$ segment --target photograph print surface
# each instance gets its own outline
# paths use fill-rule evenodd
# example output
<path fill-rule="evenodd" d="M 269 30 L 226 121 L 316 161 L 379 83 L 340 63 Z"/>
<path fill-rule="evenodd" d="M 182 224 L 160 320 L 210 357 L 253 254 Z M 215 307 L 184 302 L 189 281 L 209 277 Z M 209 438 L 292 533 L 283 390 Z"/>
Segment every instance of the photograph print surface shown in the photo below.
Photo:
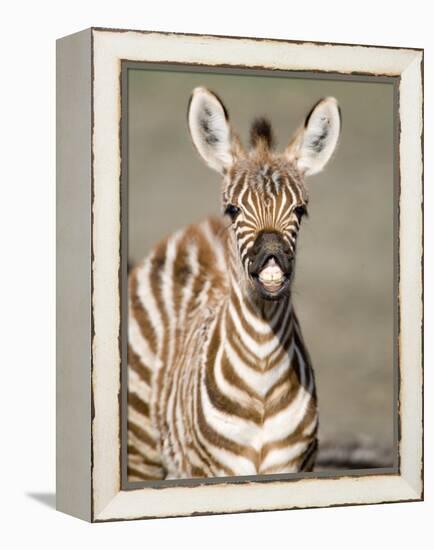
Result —
<path fill-rule="evenodd" d="M 394 85 L 389 81 L 301 77 L 288 75 L 195 71 L 133 64 L 124 72 L 123 171 L 126 191 L 128 280 L 124 282 L 128 306 L 124 309 L 127 395 L 124 464 L 128 482 L 141 483 L 170 480 L 355 471 L 396 467 L 396 377 L 394 267 L 396 245 L 394 235 L 394 107 Z"/>

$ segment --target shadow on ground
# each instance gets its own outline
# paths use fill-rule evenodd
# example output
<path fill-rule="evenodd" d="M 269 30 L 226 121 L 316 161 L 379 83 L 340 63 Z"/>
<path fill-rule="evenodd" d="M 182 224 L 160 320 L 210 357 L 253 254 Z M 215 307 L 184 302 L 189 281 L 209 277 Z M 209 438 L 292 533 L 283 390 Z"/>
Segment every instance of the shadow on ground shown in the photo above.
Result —
<path fill-rule="evenodd" d="M 52 509 L 56 509 L 56 494 L 54 493 L 37 493 L 29 492 L 31 493 L 26 493 L 27 496 Z"/>

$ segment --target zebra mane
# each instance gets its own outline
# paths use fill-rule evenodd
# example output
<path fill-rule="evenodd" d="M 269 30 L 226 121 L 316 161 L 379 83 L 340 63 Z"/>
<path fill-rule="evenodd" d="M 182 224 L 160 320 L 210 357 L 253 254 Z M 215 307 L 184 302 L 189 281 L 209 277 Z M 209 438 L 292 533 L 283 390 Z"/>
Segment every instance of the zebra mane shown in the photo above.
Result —
<path fill-rule="evenodd" d="M 251 127 L 250 132 L 250 144 L 252 148 L 256 148 L 259 144 L 264 145 L 270 150 L 274 145 L 274 138 L 271 126 L 269 120 L 263 117 L 259 117 L 254 120 Z"/>

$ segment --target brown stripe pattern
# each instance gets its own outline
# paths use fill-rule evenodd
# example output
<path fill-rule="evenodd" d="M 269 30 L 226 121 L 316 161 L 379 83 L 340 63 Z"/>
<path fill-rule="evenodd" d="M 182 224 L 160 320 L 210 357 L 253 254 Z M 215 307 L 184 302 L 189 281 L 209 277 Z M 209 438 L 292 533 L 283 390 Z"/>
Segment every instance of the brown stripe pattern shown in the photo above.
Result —
<path fill-rule="evenodd" d="M 131 272 L 129 290 L 129 364 L 128 475 L 130 480 L 224 476 L 293 472 L 312 467 L 318 421 L 313 373 L 290 298 L 258 307 L 246 297 L 236 272 L 236 257 L 229 251 L 234 234 L 227 231 L 227 219 L 208 220 L 177 233 L 156 247 L 149 257 Z"/>

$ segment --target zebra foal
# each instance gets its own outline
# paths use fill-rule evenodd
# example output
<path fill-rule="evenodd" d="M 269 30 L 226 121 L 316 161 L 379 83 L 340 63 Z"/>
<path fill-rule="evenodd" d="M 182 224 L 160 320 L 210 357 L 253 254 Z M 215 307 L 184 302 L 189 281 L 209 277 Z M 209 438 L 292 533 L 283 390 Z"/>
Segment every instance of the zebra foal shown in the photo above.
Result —
<path fill-rule="evenodd" d="M 313 372 L 291 299 L 291 283 L 294 272 L 297 235 L 303 218 L 307 212 L 308 197 L 304 182 L 305 177 L 321 171 L 336 149 L 341 125 L 339 109 L 335 98 L 326 98 L 315 105 L 283 153 L 274 152 L 271 128 L 266 119 L 258 119 L 252 124 L 249 149 L 245 150 L 230 124 L 227 111 L 220 98 L 201 86 L 193 91 L 188 108 L 188 121 L 192 142 L 208 166 L 222 174 L 222 215 L 182 229 L 155 246 L 147 258 L 132 270 L 129 278 L 128 377 L 128 477 L 130 481 L 157 479 L 226 476 L 296 472 L 313 468 L 317 444 L 318 412 Z"/>

